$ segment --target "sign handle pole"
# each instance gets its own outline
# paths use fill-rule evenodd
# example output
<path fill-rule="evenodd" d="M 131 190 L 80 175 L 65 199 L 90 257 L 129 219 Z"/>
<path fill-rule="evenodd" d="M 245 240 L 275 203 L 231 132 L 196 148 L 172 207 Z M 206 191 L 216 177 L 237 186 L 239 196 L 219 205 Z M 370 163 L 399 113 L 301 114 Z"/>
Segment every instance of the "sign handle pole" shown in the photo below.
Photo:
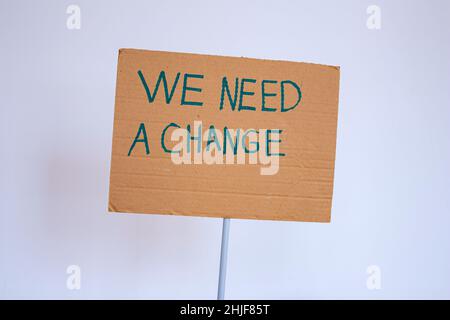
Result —
<path fill-rule="evenodd" d="M 218 289 L 217 300 L 224 300 L 225 287 L 226 275 L 227 266 L 228 246 L 229 234 L 230 222 L 230 218 L 223 218 L 222 237 L 221 246 L 220 265 L 219 274 Z"/>

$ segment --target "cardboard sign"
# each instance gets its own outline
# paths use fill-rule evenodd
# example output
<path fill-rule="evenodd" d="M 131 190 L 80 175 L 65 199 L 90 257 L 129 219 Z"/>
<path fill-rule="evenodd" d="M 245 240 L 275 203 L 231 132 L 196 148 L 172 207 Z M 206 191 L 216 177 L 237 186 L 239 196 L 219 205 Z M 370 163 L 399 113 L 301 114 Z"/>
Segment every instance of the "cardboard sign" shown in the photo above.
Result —
<path fill-rule="evenodd" d="M 109 211 L 120 212 L 279 220 L 329 222 L 331 217 L 339 91 L 339 67 L 305 63 L 127 49 L 120 49 L 119 53 L 109 194 Z"/>

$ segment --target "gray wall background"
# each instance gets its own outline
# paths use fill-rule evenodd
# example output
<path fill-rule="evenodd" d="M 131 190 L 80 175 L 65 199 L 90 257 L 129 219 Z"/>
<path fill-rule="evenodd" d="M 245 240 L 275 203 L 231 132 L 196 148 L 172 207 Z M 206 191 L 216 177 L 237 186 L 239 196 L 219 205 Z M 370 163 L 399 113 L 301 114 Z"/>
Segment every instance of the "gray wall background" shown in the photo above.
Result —
<path fill-rule="evenodd" d="M 107 215 L 107 203 L 117 56 L 118 48 L 125 47 L 313 62 L 341 66 L 341 87 L 332 224 L 232 220 L 226 298 L 245 298 L 450 298 L 450 89 L 450 3 L 446 1 L 162 1 L 1 1 L 0 5 L 0 94 L 1 98 L 0 235 L 0 298 L 197 298 L 214 299 L 216 294 L 221 228 L 221 219 L 148 215 Z M 366 8 L 372 3 L 381 7 L 381 30 L 368 30 Z M 66 9 L 71 3 L 81 7 L 81 30 L 68 30 Z M 68 290 L 66 268 L 71 264 L 79 265 L 82 273 L 80 290 Z M 375 264 L 381 268 L 381 290 L 368 290 L 366 268 Z"/>

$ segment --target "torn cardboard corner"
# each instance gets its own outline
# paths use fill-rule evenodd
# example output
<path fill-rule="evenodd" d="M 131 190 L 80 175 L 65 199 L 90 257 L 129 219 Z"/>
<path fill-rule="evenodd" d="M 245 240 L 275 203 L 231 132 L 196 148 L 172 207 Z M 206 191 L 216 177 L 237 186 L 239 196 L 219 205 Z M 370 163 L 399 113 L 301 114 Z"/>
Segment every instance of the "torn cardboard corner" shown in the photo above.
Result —
<path fill-rule="evenodd" d="M 203 216 L 212 217 L 323 222 L 330 222 L 333 190 L 339 89 L 339 67 L 305 63 L 127 49 L 120 49 L 118 63 L 108 210 L 117 212 Z"/>

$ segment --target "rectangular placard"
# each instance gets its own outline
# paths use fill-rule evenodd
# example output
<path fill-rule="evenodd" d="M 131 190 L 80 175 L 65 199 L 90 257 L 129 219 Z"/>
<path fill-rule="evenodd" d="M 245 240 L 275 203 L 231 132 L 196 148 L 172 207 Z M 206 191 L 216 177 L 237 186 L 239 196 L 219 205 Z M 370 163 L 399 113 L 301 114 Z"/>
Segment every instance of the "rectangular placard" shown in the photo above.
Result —
<path fill-rule="evenodd" d="M 130 49 L 120 49 L 119 53 L 117 77 L 108 211 L 119 212 L 278 220 L 329 222 L 331 218 L 339 92 L 339 67 L 304 63 Z"/>

